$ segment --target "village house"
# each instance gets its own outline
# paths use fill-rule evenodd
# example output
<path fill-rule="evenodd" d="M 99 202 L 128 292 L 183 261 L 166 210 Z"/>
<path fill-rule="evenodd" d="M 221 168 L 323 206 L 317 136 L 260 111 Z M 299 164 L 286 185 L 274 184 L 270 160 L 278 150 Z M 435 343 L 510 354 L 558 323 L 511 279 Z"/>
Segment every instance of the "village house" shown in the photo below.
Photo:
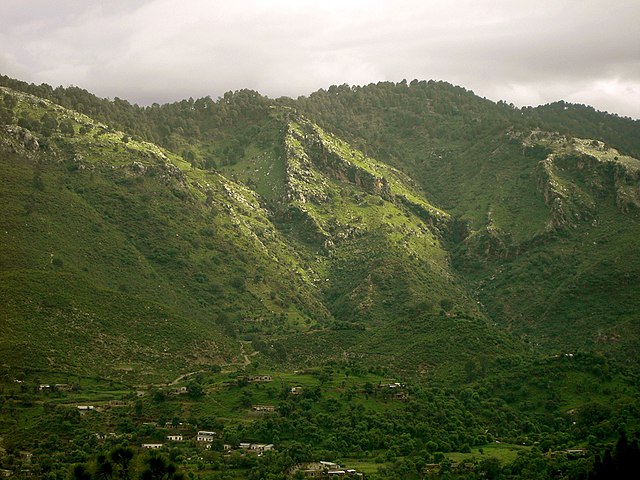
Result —
<path fill-rule="evenodd" d="M 551 451 L 546 454 L 547 456 L 554 457 L 559 456 L 564 457 L 568 457 L 573 458 L 585 456 L 587 452 L 586 449 L 565 449 L 567 450 L 555 451 Z"/>
<path fill-rule="evenodd" d="M 248 442 L 240 442 L 238 448 L 241 450 L 251 451 L 249 452 L 255 453 L 259 456 L 266 451 L 274 450 L 275 448 L 273 444 L 256 444 Z M 226 444 L 224 446 L 224 450 L 228 452 L 234 449 L 233 448 L 232 445 Z"/>
<path fill-rule="evenodd" d="M 364 474 L 354 469 L 348 469 L 338 465 L 334 464 L 332 469 L 326 464 L 330 464 L 333 462 L 320 462 L 325 464 L 323 467 L 323 472 L 328 478 L 341 477 L 364 478 Z"/>
<path fill-rule="evenodd" d="M 326 471 L 326 475 L 330 478 L 335 477 L 342 477 L 346 475 L 346 471 L 344 470 L 331 470 L 327 472 Z"/>
<path fill-rule="evenodd" d="M 564 451 L 568 456 L 573 457 L 578 457 L 585 456 L 588 450 L 584 449 L 568 449 Z"/>
<path fill-rule="evenodd" d="M 378 390 L 382 392 L 386 396 L 390 396 L 396 400 L 404 401 L 408 399 L 409 395 L 406 384 L 398 382 L 392 381 L 387 383 L 381 383 L 377 386 Z"/>
<path fill-rule="evenodd" d="M 299 386 L 297 386 L 291 388 L 290 393 L 293 395 L 301 395 L 303 392 L 303 388 Z"/>
<path fill-rule="evenodd" d="M 406 388 L 406 385 L 398 382 L 392 382 L 390 383 L 381 385 L 381 387 L 385 387 L 391 389 L 401 389 Z"/>
<path fill-rule="evenodd" d="M 263 452 L 273 450 L 275 445 L 271 444 L 251 444 L 249 449 L 258 453 L 260 456 Z"/>
<path fill-rule="evenodd" d="M 252 405 L 252 410 L 262 412 L 273 412 L 278 408 L 274 405 Z"/>
<path fill-rule="evenodd" d="M 152 444 L 148 443 L 150 444 L 142 444 L 142 448 L 145 449 L 159 449 L 163 447 L 163 444 Z"/>
<path fill-rule="evenodd" d="M 364 474 L 354 469 L 347 469 L 334 462 L 321 461 L 319 462 L 304 464 L 300 465 L 293 470 L 296 471 L 301 471 L 305 477 L 326 479 L 343 477 L 350 478 L 364 478 Z"/>
<path fill-rule="evenodd" d="M 209 443 L 213 441 L 216 436 L 216 432 L 210 431 L 198 431 L 197 433 L 196 440 L 199 442 L 205 442 Z"/>
<path fill-rule="evenodd" d="M 254 383 L 267 382 L 271 382 L 272 380 L 272 376 L 270 375 L 253 375 L 255 376 L 250 376 L 246 379 L 250 382 Z"/>
<path fill-rule="evenodd" d="M 172 441 L 177 441 L 175 442 L 182 441 L 183 441 L 183 436 L 181 435 L 168 435 L 167 438 L 167 440 Z"/>

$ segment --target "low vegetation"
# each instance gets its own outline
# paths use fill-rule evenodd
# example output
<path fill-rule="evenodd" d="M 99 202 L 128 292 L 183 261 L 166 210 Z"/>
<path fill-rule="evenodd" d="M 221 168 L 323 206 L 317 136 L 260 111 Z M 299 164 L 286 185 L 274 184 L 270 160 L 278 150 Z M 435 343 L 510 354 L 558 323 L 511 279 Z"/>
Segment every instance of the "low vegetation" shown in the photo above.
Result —
<path fill-rule="evenodd" d="M 634 250 L 640 227 L 640 131 L 638 122 L 563 103 L 523 109 L 479 98 L 471 92 L 442 82 L 383 83 L 361 87 L 335 86 L 298 99 L 269 99 L 245 90 L 208 98 L 142 108 L 119 99 L 103 100 L 75 87 L 54 89 L 0 77 L 0 175 L 3 179 L 0 254 L 0 469 L 12 478 L 256 478 L 303 478 L 335 469 L 369 478 L 611 478 L 632 475 L 640 437 L 638 295 L 640 265 Z"/>

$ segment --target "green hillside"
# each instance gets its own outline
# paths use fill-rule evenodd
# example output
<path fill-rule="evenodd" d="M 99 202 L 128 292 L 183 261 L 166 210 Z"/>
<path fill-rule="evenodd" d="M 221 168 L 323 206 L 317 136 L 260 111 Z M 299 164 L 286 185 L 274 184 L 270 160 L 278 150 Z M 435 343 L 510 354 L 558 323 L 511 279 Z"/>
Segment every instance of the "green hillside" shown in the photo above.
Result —
<path fill-rule="evenodd" d="M 487 320 L 453 268 L 445 244 L 452 227 L 450 215 L 427 202 L 422 191 L 403 173 L 368 156 L 286 107 L 267 108 L 256 121 L 264 135 L 245 144 L 241 155 L 216 170 L 201 168 L 166 150 L 37 97 L 4 88 L 3 99 L 15 124 L 3 129 L 3 169 L 6 180 L 3 255 L 3 295 L 7 303 L 3 344 L 8 368 L 18 367 L 30 358 L 30 367 L 129 377 L 167 375 L 211 365 L 242 363 L 241 341 L 269 362 L 316 363 L 347 356 L 412 372 L 445 365 L 444 376 L 462 372 L 462 363 L 469 357 L 502 355 L 515 346 Z M 194 146 L 195 151 L 205 150 L 208 140 Z M 389 351 L 388 337 L 398 345 Z"/>
<path fill-rule="evenodd" d="M 617 441 L 616 460 L 622 462 L 626 438 L 639 438 L 640 265 L 636 245 L 640 227 L 640 122 L 565 103 L 522 109 L 489 101 L 445 82 L 378 83 L 362 87 L 334 86 L 297 99 L 269 99 L 247 89 L 207 98 L 146 107 L 98 98 L 83 89 L 29 85 L 0 75 L 0 303 L 0 469 L 19 477 L 94 478 L 126 448 L 136 455 L 135 472 L 153 460 L 141 445 L 164 441 L 176 430 L 194 437 L 201 428 L 218 431 L 210 450 L 194 439 L 161 450 L 194 478 L 299 478 L 306 463 L 333 460 L 357 467 L 371 478 L 585 478 L 607 460 L 602 453 Z M 275 451 L 249 454 L 236 445 L 249 441 L 275 445 Z"/>
<path fill-rule="evenodd" d="M 43 285 L 67 275 L 89 292 L 79 298 L 106 292 L 116 298 L 147 301 L 196 331 L 209 331 L 217 351 L 204 362 L 222 363 L 238 361 L 238 339 L 253 341 L 267 361 L 319 361 L 317 354 L 373 356 L 391 332 L 405 331 L 412 342 L 403 345 L 415 365 L 447 362 L 460 352 L 439 345 L 441 353 L 414 355 L 429 338 L 456 338 L 464 347 L 466 335 L 481 330 L 476 356 L 492 351 L 492 342 L 525 342 L 549 352 L 578 349 L 606 351 L 624 358 L 637 346 L 635 289 L 639 270 L 633 255 L 639 200 L 635 141 L 619 132 L 637 133 L 639 123 L 572 105 L 519 110 L 479 98 L 471 92 L 442 82 L 381 83 L 364 87 L 333 87 L 305 98 L 270 100 L 252 91 L 231 92 L 215 102 L 208 98 L 142 108 L 117 99 L 110 103 L 77 88 L 37 87 L 3 77 L 3 108 L 7 187 L 8 223 L 4 275 L 35 275 Z M 48 98 L 89 113 L 113 126 L 57 105 Z M 88 303 L 121 315 L 122 309 L 92 300 Z M 297 333 L 319 339 L 297 346 Z M 8 310 L 17 319 L 25 316 L 24 305 Z M 599 133 L 599 139 L 581 138 L 570 133 Z M 20 290 L 20 281 L 4 283 Z"/>
<path fill-rule="evenodd" d="M 612 352 L 638 366 L 629 354 L 638 349 L 636 295 L 640 270 L 635 254 L 638 223 L 638 165 L 640 121 L 597 112 L 589 107 L 561 103 L 535 108 L 516 109 L 501 102 L 497 104 L 475 96 L 471 91 L 442 82 L 415 81 L 408 83 L 382 83 L 360 87 L 332 87 L 292 102 L 300 109 L 352 143 L 374 153 L 382 161 L 404 170 L 424 191 L 427 198 L 454 217 L 456 243 L 448 245 L 459 275 L 470 281 L 489 317 L 517 336 L 546 351 L 585 349 Z"/>
<path fill-rule="evenodd" d="M 6 239 L 2 242 L 3 300 L 9 307 L 3 310 L 3 358 L 17 358 L 8 366 L 28 365 L 33 368 L 69 369 L 106 374 L 118 373 L 166 375 L 203 365 L 240 361 L 237 341 L 230 341 L 246 322 L 262 321 L 283 329 L 307 328 L 302 320 L 322 322 L 329 314 L 312 292 L 310 280 L 271 224 L 253 192 L 216 174 L 196 170 L 177 156 L 37 98 L 4 91 L 17 101 L 13 110 L 20 123 L 38 122 L 34 134 L 20 126 L 6 126 L 2 134 L 5 214 L 1 222 Z M 47 115 L 60 126 L 44 135 L 40 119 Z M 70 125 L 63 133 L 61 125 Z"/>

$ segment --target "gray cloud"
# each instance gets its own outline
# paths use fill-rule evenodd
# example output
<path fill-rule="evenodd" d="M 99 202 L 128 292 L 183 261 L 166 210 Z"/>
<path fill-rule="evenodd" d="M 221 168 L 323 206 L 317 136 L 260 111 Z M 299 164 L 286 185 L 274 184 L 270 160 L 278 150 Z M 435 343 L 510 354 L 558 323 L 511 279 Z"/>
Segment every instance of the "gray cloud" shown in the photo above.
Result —
<path fill-rule="evenodd" d="M 0 72 L 29 81 L 79 85 L 101 96 L 125 98 L 143 104 L 210 95 L 215 98 L 228 90 L 251 88 L 270 96 L 296 96 L 335 84 L 364 84 L 381 80 L 442 79 L 471 89 L 480 95 L 521 105 L 544 103 L 560 99 L 592 105 L 596 108 L 640 118 L 640 34 L 636 24 L 640 14 L 640 3 L 635 0 L 508 1 L 330 0 L 322 2 L 303 0 L 238 0 L 234 2 L 197 0 L 96 1 L 66 0 L 51 1 L 7 0 L 0 23 Z"/>

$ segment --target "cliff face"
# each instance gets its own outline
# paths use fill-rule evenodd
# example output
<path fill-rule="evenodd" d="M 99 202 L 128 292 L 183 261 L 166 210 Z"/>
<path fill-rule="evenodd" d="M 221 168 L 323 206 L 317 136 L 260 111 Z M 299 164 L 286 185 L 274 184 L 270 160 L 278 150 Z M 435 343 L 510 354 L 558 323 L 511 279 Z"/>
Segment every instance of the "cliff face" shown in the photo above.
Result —
<path fill-rule="evenodd" d="M 599 202 L 612 198 L 622 214 L 629 213 L 630 209 L 637 209 L 640 205 L 640 160 L 625 155 L 599 141 L 565 137 L 536 131 L 522 144 L 526 147 L 531 147 L 533 137 L 538 146 L 543 145 L 549 152 L 545 159 L 540 161 L 537 168 L 537 186 L 552 216 L 547 229 L 562 228 L 575 228 L 579 222 L 589 221 L 593 219 Z"/>
<path fill-rule="evenodd" d="M 327 201 L 328 197 L 320 191 L 328 179 L 350 184 L 367 193 L 387 200 L 391 200 L 391 187 L 389 181 L 384 175 L 393 171 L 390 167 L 369 158 L 346 143 L 323 131 L 320 127 L 301 117 L 297 117 L 295 121 L 289 122 L 285 139 L 286 157 L 288 164 L 290 200 L 297 197 L 322 203 Z M 396 170 L 393 175 L 400 175 Z M 306 195 L 300 190 L 307 190 Z"/>
<path fill-rule="evenodd" d="M 551 219 L 547 227 L 548 230 L 555 228 L 566 228 L 575 227 L 578 222 L 589 220 L 592 216 L 595 205 L 593 199 L 581 189 L 565 177 L 563 168 L 558 165 L 556 157 L 552 154 L 539 164 L 538 183 L 538 188 L 544 198 L 545 203 L 550 211 Z"/>

